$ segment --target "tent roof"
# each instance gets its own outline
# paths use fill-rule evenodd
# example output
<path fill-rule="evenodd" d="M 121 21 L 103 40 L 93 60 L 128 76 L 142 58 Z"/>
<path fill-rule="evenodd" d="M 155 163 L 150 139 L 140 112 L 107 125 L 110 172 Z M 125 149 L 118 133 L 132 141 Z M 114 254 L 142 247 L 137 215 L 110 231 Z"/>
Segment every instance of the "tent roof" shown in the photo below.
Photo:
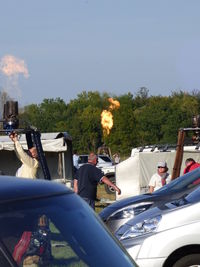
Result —
<path fill-rule="evenodd" d="M 68 133 L 64 132 L 63 133 L 59 132 L 61 133 L 42 133 L 41 136 L 41 140 L 42 146 L 44 151 L 55 152 L 59 152 L 66 151 L 67 149 L 67 145 L 66 140 L 70 140 L 71 142 L 71 137 Z M 8 135 L 3 135 L 5 136 L 0 136 L 0 151 L 3 150 L 8 150 L 10 151 L 14 150 L 14 144 L 10 139 Z M 19 139 L 24 149 L 27 150 L 27 146 L 25 134 L 21 134 Z"/>

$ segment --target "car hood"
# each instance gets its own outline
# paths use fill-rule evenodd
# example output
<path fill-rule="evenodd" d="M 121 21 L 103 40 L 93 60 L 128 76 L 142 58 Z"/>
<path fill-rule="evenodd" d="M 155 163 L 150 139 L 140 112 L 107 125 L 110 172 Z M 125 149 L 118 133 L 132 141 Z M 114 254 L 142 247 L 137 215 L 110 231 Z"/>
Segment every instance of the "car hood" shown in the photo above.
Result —
<path fill-rule="evenodd" d="M 131 219 L 125 224 L 130 225 L 134 225 L 148 219 L 158 216 L 158 215 L 165 216 L 168 214 L 176 212 L 178 210 L 184 209 L 184 208 L 189 206 L 193 204 L 187 202 L 179 206 L 173 204 L 174 201 L 171 202 L 168 202 L 164 203 L 161 205 L 154 207 L 143 212 L 136 216 L 132 219 Z"/>
<path fill-rule="evenodd" d="M 113 212 L 117 210 L 125 207 L 135 203 L 150 200 L 153 196 L 153 194 L 141 194 L 143 195 L 139 195 L 127 198 L 120 200 L 117 201 L 105 208 L 99 213 L 99 215 L 103 221 L 104 220 L 107 219 Z"/>

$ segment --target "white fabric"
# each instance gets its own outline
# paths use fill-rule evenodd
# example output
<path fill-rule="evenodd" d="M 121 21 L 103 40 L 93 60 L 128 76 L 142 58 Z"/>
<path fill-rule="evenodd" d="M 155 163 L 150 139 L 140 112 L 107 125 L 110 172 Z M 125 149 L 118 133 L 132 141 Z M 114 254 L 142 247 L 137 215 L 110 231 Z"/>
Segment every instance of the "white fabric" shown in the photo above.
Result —
<path fill-rule="evenodd" d="M 79 157 L 78 155 L 74 154 L 73 157 L 73 163 L 74 167 L 78 169 L 79 167 L 78 161 Z"/>
<path fill-rule="evenodd" d="M 66 142 L 64 146 L 64 141 L 63 136 L 62 138 L 54 139 L 49 139 L 41 140 L 42 146 L 44 151 L 58 152 L 67 151 L 67 147 Z M 14 144 L 10 139 L 9 137 L 5 137 L 1 136 L 0 139 L 0 150 L 6 150 L 10 151 L 14 150 Z M 25 139 L 21 137 L 19 139 L 22 146 L 26 151 L 27 149 L 27 144 Z"/>
<path fill-rule="evenodd" d="M 132 156 L 116 165 L 116 182 L 117 186 L 121 189 L 121 195 L 116 194 L 116 200 L 121 199 L 139 194 L 148 192 L 149 188 L 149 183 L 150 179 L 155 172 L 157 172 L 157 166 L 158 162 L 162 161 L 166 162 L 169 170 L 168 171 L 169 174 L 172 174 L 173 170 L 174 162 L 176 154 L 176 150 L 174 149 L 170 151 L 164 152 L 160 151 L 156 148 L 152 153 L 151 150 L 153 148 L 146 148 L 143 152 L 139 152 L 139 148 L 133 148 L 131 155 Z M 183 161 L 182 162 L 180 175 L 182 175 L 185 167 L 185 160 L 188 158 L 193 158 L 196 162 L 200 162 L 200 154 L 198 149 L 194 146 L 184 147 Z"/>

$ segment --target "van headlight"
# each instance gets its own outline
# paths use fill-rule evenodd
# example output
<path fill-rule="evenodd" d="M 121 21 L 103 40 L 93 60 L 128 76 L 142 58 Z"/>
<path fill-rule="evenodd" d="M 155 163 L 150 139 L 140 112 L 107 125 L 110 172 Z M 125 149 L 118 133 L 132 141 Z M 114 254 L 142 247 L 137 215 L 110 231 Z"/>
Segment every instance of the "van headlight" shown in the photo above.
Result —
<path fill-rule="evenodd" d="M 157 229 L 160 221 L 162 218 L 161 214 L 152 218 L 146 219 L 138 223 L 132 225 L 130 221 L 124 225 L 119 228 L 116 233 L 117 238 L 120 240 L 122 240 L 132 238 L 149 233 L 157 232 L 156 231 Z"/>
<path fill-rule="evenodd" d="M 126 219 L 130 219 L 139 214 L 142 212 L 143 212 L 150 208 L 153 203 L 154 202 L 142 202 L 140 203 L 128 206 L 125 207 L 119 210 L 118 210 L 109 216 L 108 220 L 113 220 Z"/>

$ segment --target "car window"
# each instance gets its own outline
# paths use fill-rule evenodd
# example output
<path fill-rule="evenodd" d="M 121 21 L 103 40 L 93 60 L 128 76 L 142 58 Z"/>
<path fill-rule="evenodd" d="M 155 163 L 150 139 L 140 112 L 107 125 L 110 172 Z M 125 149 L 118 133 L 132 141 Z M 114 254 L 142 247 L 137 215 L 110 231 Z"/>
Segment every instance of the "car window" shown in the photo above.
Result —
<path fill-rule="evenodd" d="M 197 189 L 196 189 L 185 197 L 186 201 L 192 203 L 194 203 L 200 201 L 200 186 L 198 186 Z"/>
<path fill-rule="evenodd" d="M 112 162 L 110 158 L 106 156 L 98 156 L 98 158 L 103 160 L 105 162 Z"/>
<path fill-rule="evenodd" d="M 0 239 L 9 252 L 11 256 L 19 266 L 50 266 L 54 267 L 77 266 L 100 266 L 110 266 L 127 266 L 127 259 L 125 264 L 124 250 L 120 249 L 105 228 L 100 220 L 90 212 L 87 213 L 88 205 L 80 205 L 80 200 L 73 194 L 67 195 L 39 200 L 21 201 L 0 206 Z M 132 266 L 131 261 L 128 265 Z"/>
<path fill-rule="evenodd" d="M 84 164 L 88 162 L 88 156 L 79 156 L 78 163 L 80 164 Z"/>
<path fill-rule="evenodd" d="M 14 266 L 10 264 L 7 259 L 4 253 L 0 250 L 0 266 L 5 267 L 9 267 Z M 3 250 L 2 247 L 1 249 Z"/>
<path fill-rule="evenodd" d="M 27 217 L 25 216 L 22 223 L 22 216 L 23 212 L 17 213 L 17 212 L 12 215 L 9 215 L 7 218 L 8 225 L 10 225 L 12 220 L 18 228 L 3 236 L 2 239 L 3 242 L 10 252 L 13 258 L 19 266 L 33 266 L 35 264 L 40 264 L 36 266 L 73 266 L 73 262 L 79 265 L 77 266 L 84 267 L 89 265 L 84 261 L 84 256 L 77 244 L 77 248 L 73 242 L 68 241 L 66 238 L 56 226 L 55 223 L 44 214 L 43 215 L 35 214 L 35 216 L 31 215 Z M 83 255 L 83 260 L 79 257 Z M 43 221 L 42 224 L 38 222 Z"/>

